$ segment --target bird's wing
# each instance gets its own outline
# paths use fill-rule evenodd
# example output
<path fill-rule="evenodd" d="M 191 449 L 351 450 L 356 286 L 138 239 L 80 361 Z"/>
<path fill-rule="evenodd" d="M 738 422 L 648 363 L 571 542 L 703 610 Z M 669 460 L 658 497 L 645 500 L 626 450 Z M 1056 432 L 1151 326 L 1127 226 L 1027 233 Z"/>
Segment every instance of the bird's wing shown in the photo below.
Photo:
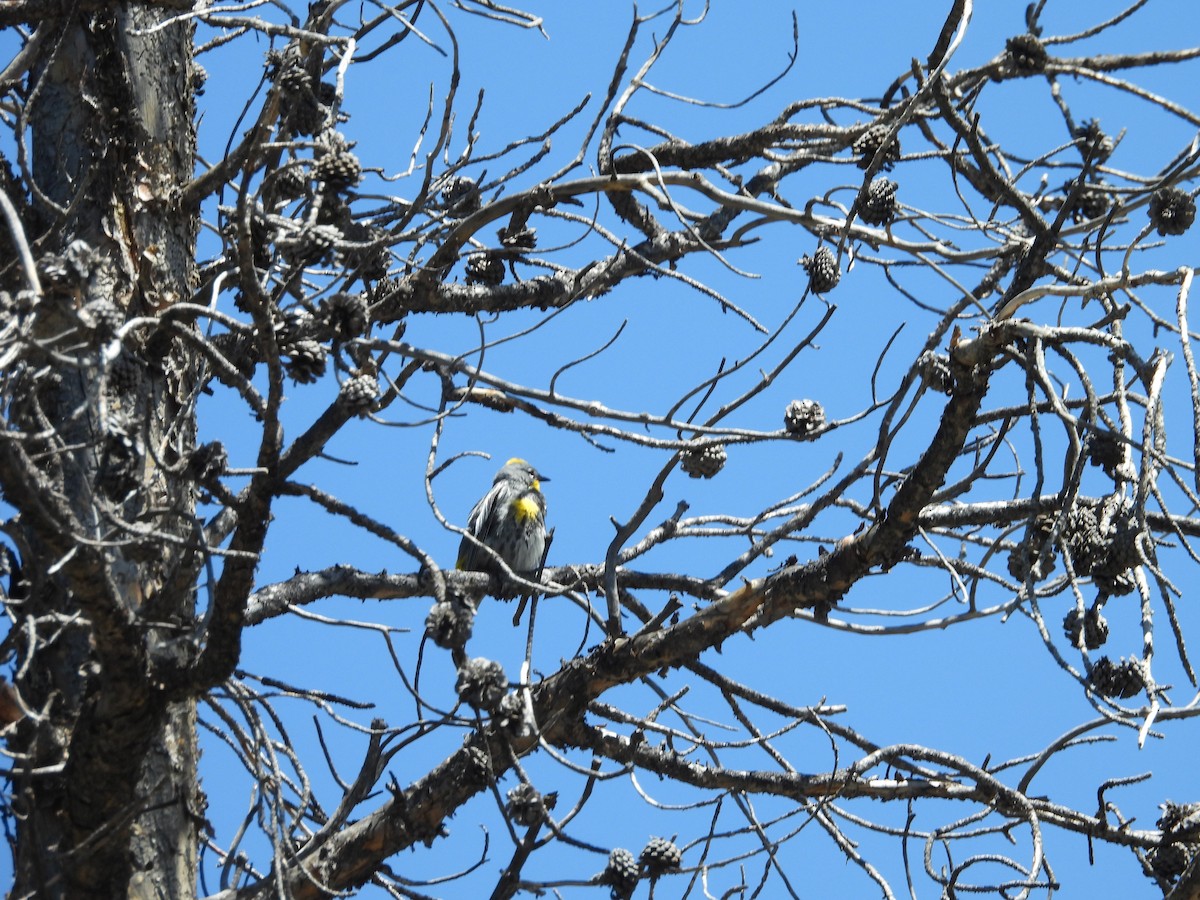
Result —
<path fill-rule="evenodd" d="M 495 485 L 478 501 L 469 514 L 466 526 L 466 531 L 481 541 L 486 543 L 495 522 L 492 514 L 499 492 L 499 485 Z M 456 567 L 461 570 L 472 571 L 484 553 L 474 542 L 465 536 L 461 539 Z"/>

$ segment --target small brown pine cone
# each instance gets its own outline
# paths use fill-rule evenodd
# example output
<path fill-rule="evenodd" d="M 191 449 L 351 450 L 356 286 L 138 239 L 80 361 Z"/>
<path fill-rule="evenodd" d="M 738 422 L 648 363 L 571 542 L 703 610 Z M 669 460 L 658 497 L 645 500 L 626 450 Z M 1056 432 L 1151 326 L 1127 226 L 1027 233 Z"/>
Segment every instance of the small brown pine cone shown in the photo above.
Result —
<path fill-rule="evenodd" d="M 546 803 L 541 793 L 528 783 L 523 782 L 507 792 L 506 812 L 515 823 L 522 827 L 530 827 L 543 821 L 547 814 Z"/>
<path fill-rule="evenodd" d="M 860 217 L 864 223 L 874 226 L 883 226 L 891 223 L 895 217 L 897 210 L 896 194 L 898 187 L 897 183 L 886 178 L 874 178 L 868 187 L 860 206 L 859 213 Z"/>
<path fill-rule="evenodd" d="M 1152 195 L 1148 211 L 1151 224 L 1155 227 L 1159 235 L 1183 235 L 1195 221 L 1196 211 L 1196 203 L 1189 193 L 1173 187 L 1165 187 L 1158 190 Z"/>
<path fill-rule="evenodd" d="M 680 462 L 683 471 L 693 478 L 711 478 L 720 472 L 727 460 L 727 452 L 722 444 L 710 444 L 702 448 L 688 449 L 682 452 Z"/>
<path fill-rule="evenodd" d="M 1123 699 L 1131 698 L 1144 689 L 1145 681 L 1140 663 L 1134 659 L 1127 660 L 1123 659 L 1114 664 L 1108 656 L 1102 656 L 1093 666 L 1088 678 L 1088 685 L 1102 696 Z"/>
<path fill-rule="evenodd" d="M 1098 121 L 1094 119 L 1087 119 L 1074 129 L 1073 135 L 1084 158 L 1089 159 L 1095 164 L 1101 164 L 1109 158 L 1115 148 L 1113 139 L 1102 131 Z"/>
<path fill-rule="evenodd" d="M 373 408 L 380 391 L 377 379 L 369 374 L 360 374 L 345 381 L 339 391 L 339 401 L 349 410 L 359 417 L 365 417 Z"/>
<path fill-rule="evenodd" d="M 473 658 L 465 663 L 458 673 L 456 691 L 461 700 L 474 708 L 487 711 L 493 711 L 497 709 L 509 686 L 508 680 L 501 664 L 495 661 L 482 658 Z"/>
<path fill-rule="evenodd" d="M 610 886 L 613 900 L 629 900 L 637 886 L 640 875 L 640 865 L 631 852 L 623 848 L 615 848 L 610 854 L 605 869 L 597 878 L 599 882 Z"/>
<path fill-rule="evenodd" d="M 313 177 L 317 180 L 325 183 L 328 188 L 334 191 L 340 191 L 357 184 L 361 177 L 361 165 L 357 157 L 346 149 L 321 155 L 313 164 Z"/>
<path fill-rule="evenodd" d="M 1028 75 L 1040 73 L 1044 70 L 1049 57 L 1042 43 L 1035 35 L 1026 33 L 1009 38 L 1006 43 L 1006 57 L 1009 64 L 1017 74 Z"/>
<path fill-rule="evenodd" d="M 883 124 L 877 124 L 870 127 L 857 138 L 853 145 L 854 154 L 858 157 L 857 165 L 863 169 L 868 169 L 876 155 L 884 145 L 891 127 Z M 882 166 L 883 170 L 890 170 L 900 157 L 900 146 L 898 138 L 893 138 L 884 151 Z"/>
<path fill-rule="evenodd" d="M 831 250 L 827 247 L 820 247 L 812 257 L 805 256 L 799 261 L 810 278 L 810 287 L 815 293 L 822 294 L 832 290 L 839 283 L 841 275 L 836 258 Z"/>
<path fill-rule="evenodd" d="M 664 874 L 680 871 L 682 860 L 682 853 L 673 841 L 658 837 L 652 837 L 640 854 L 639 860 L 646 868 L 651 878 L 656 878 Z"/>
<path fill-rule="evenodd" d="M 446 206 L 447 213 L 456 218 L 464 218 L 481 208 L 481 194 L 477 183 L 470 178 L 459 176 L 448 180 L 442 190 L 442 199 Z"/>
<path fill-rule="evenodd" d="M 311 384 L 324 375 L 326 367 L 326 350 L 319 342 L 309 339 L 296 341 L 281 348 L 280 352 L 286 357 L 285 366 L 288 374 L 297 384 Z"/>
<path fill-rule="evenodd" d="M 1106 642 L 1109 632 L 1109 627 L 1098 606 L 1092 606 L 1080 614 L 1078 607 L 1072 607 L 1063 620 L 1063 630 L 1072 646 L 1079 647 L 1081 637 L 1084 645 L 1088 650 L 1096 650 Z"/>
<path fill-rule="evenodd" d="M 497 286 L 503 281 L 505 270 L 503 259 L 498 255 L 489 251 L 473 254 L 468 258 L 466 266 L 466 279 L 468 284 L 482 284 L 488 286 Z"/>
<path fill-rule="evenodd" d="M 798 437 L 812 437 L 814 433 L 824 426 L 826 419 L 824 410 L 820 403 L 810 399 L 790 401 L 785 411 L 784 420 L 784 428 L 788 434 Z"/>
<path fill-rule="evenodd" d="M 467 606 L 446 602 L 439 602 L 434 604 L 426 618 L 425 625 L 426 634 L 436 645 L 445 649 L 455 649 L 464 648 L 473 630 L 473 611 Z"/>

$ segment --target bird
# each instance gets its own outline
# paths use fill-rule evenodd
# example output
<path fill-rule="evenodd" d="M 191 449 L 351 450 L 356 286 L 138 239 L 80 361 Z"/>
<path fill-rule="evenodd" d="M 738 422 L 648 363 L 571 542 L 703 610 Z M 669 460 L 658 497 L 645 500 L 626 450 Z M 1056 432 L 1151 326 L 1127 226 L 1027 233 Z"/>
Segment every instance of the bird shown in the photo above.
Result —
<path fill-rule="evenodd" d="M 545 520 L 547 505 L 540 484 L 549 480 L 524 459 L 512 457 L 496 474 L 491 488 L 473 507 L 468 517 L 465 535 L 460 544 L 456 566 L 458 570 L 503 574 L 492 553 L 482 548 L 480 543 L 493 550 L 514 573 L 536 574 L 542 563 L 547 539 Z"/>

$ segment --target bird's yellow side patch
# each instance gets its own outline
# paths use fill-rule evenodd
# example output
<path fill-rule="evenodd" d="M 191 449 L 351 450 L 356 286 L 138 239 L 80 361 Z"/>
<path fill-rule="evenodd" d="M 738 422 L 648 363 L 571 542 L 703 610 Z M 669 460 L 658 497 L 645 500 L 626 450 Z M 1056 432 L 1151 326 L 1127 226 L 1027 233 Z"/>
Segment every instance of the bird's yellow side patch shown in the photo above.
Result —
<path fill-rule="evenodd" d="M 536 501 L 528 497 L 521 497 L 513 502 L 512 508 L 515 517 L 519 523 L 523 523 L 529 520 L 536 518 L 540 513 L 540 506 Z"/>

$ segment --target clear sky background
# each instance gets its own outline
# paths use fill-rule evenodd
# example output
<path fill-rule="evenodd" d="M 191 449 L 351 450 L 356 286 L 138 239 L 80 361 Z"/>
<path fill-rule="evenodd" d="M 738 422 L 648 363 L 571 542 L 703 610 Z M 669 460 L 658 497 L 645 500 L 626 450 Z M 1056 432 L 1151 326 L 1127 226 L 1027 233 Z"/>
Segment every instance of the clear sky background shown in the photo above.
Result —
<path fill-rule="evenodd" d="M 1065 731 L 1096 716 L 1080 688 L 1059 669 L 1028 618 L 1017 614 L 930 633 L 872 639 L 798 620 L 731 641 L 704 661 L 795 704 L 846 705 L 839 720 L 879 744 L 915 742 L 981 763 L 1037 753 Z M 683 31 L 648 79 L 660 90 L 719 104 L 737 104 L 786 68 L 797 18 L 800 58 L 785 79 L 750 104 L 717 110 L 644 95 L 630 112 L 693 141 L 761 126 L 791 101 L 818 96 L 873 98 L 933 46 L 950 2 L 714 2 L 704 25 Z M 707 296 L 666 280 L 639 279 L 554 317 L 528 338 L 489 350 L 483 367 L 520 383 L 542 387 L 560 367 L 601 347 L 624 325 L 611 349 L 559 377 L 559 391 L 626 410 L 662 412 L 720 364 L 748 354 L 762 338 Z M 575 154 L 626 38 L 632 8 L 622 1 L 525 3 L 543 18 L 546 37 L 447 10 L 458 38 L 463 78 L 451 156 L 461 150 L 476 91 L 485 91 L 475 130 L 484 153 L 546 128 L 592 92 L 587 112 L 555 137 L 547 161 L 513 183 L 528 188 Z M 602 440 L 601 447 L 523 417 L 474 409 L 446 423 L 437 462 L 470 452 L 434 482 L 437 508 L 458 525 L 506 458 L 523 455 L 550 477 L 551 565 L 602 563 L 616 520 L 627 519 L 670 454 Z M 879 393 L 889 395 L 936 321 L 886 289 L 876 269 L 859 265 L 827 299 L 838 307 L 831 323 L 771 392 L 743 408 L 728 425 L 777 429 L 789 399 L 818 399 L 832 420 L 854 415 L 870 401 L 871 369 L 898 328 L 905 326 L 879 368 Z M 375 422 L 352 422 L 328 450 L 351 465 L 319 461 L 299 474 L 416 541 L 446 567 L 452 566 L 459 537 L 439 525 L 426 500 L 424 476 L 433 429 L 421 409 L 398 402 Z M 412 720 L 413 705 L 379 634 L 284 618 L 247 630 L 243 670 L 374 704 L 374 710 L 341 712 L 364 726 L 376 714 L 394 725 Z M 1031 789 L 1091 813 L 1102 781 L 1153 771 L 1152 781 L 1109 793 L 1138 827 L 1153 827 L 1162 800 L 1194 801 L 1198 724 L 1180 721 L 1139 750 L 1134 732 L 1111 728 L 1115 741 L 1070 750 L 1044 769 Z M 432 90 L 439 105 L 451 70 L 436 49 L 410 40 L 401 51 L 348 70 L 345 132 L 365 165 L 392 173 L 407 169 Z M 729 464 L 712 482 L 672 474 L 654 525 L 685 500 L 691 514 L 747 515 L 814 482 L 842 451 L 852 463 L 876 440 L 878 416 L 811 443 L 730 448 Z M 370 571 L 413 571 L 414 563 L 389 545 L 335 523 L 300 501 L 279 501 L 259 584 L 343 562 Z M 794 308 L 807 282 L 795 261 L 817 245 L 796 226 L 776 225 L 757 246 L 730 256 L 745 278 L 706 258 L 682 266 L 772 329 Z M 443 898 L 486 896 L 512 851 L 491 796 L 481 794 L 449 821 L 450 839 L 393 860 L 393 872 L 416 879 L 447 875 L 487 855 L 471 879 L 418 889 Z M 637 790 L 668 806 L 696 798 L 650 776 L 601 787 L 570 833 L 599 847 L 639 849 L 650 835 L 701 835 L 711 811 L 651 810 Z M 1181 126 L 1143 128 L 1145 106 L 1118 92 L 1067 82 L 1062 86 L 1078 118 L 1098 117 L 1109 134 L 1128 129 L 1116 160 L 1145 173 L 1164 165 L 1193 137 Z M 242 39 L 201 59 L 210 76 L 202 102 L 201 153 L 212 161 L 245 126 L 235 120 L 260 72 L 265 42 Z M 1085 839 L 1047 829 L 1049 860 L 1068 889 L 1060 896 L 1156 896 L 1131 853 L 1097 846 L 1093 865 Z M 992 138 L 1043 149 L 1069 140 L 1043 89 L 1017 84 L 990 92 L 986 111 Z M 877 889 L 824 838 L 813 834 L 784 845 L 781 853 L 802 897 L 868 897 Z M 1200 43 L 1200 17 L 1185 0 L 1155 2 L 1111 35 L 1075 46 L 1068 53 L 1186 47 Z M 429 601 L 382 602 L 330 600 L 309 611 L 405 630 L 392 636 L 396 656 L 412 676 Z M 205 735 L 204 779 L 218 843 L 225 845 L 245 814 L 249 788 L 219 741 Z M 549 599 L 539 606 L 533 666 L 544 675 L 600 637 L 566 601 Z M 1024 3 L 984 0 L 950 69 L 981 63 L 1003 51 L 1005 39 L 1024 30 Z M 875 577 L 854 590 L 846 605 L 892 611 L 931 604 L 949 589 L 944 573 L 915 578 Z M 487 600 L 468 653 L 500 660 L 514 682 L 519 675 L 526 632 L 510 625 L 513 606 Z M 227 443 L 233 466 L 253 464 L 255 422 L 219 392 L 202 412 L 204 437 Z M 479 343 L 480 324 L 464 317 L 422 316 L 410 320 L 405 340 L 448 353 L 470 353 Z M 646 565 L 710 575 L 744 547 L 731 541 L 700 541 L 659 551 Z M 328 810 L 339 798 L 319 757 L 309 707 L 283 700 L 280 706 Z M 1048 35 L 1074 32 L 1101 21 L 1123 4 L 1050 1 L 1041 20 Z M 940 163 L 898 167 L 902 201 L 925 209 L 945 208 Z M 390 771 L 403 786 L 457 747 L 462 735 L 450 729 L 399 754 Z M 330 380 L 288 388 L 286 431 L 293 438 L 335 397 L 337 386 Z M 1138 82 L 1192 109 L 1200 108 L 1195 66 L 1137 73 Z M 422 695 L 450 708 L 455 674 L 446 652 L 428 647 L 420 674 Z M 586 878 L 603 868 L 604 857 L 573 851 L 531 864 L 527 877 Z M 1112 656 L 1139 653 L 1141 637 L 1133 598 L 1109 606 Z M 560 810 L 570 807 L 581 784 L 542 753 L 527 761 L 536 785 L 561 792 Z M 857 832 L 866 855 L 903 891 L 898 843 Z M 767 368 L 819 321 L 826 307 L 812 297 L 761 366 Z M 365 738 L 327 728 L 325 735 L 344 779 L 353 776 Z M 787 200 L 798 206 L 839 184 L 828 168 L 786 182 Z M 792 762 L 815 773 L 835 766 L 827 746 L 806 737 L 792 748 Z M 419 182 L 420 171 L 397 181 L 364 180 L 359 208 L 371 208 L 370 195 L 407 197 Z M 1197 263 L 1195 230 L 1166 247 L 1163 267 Z M 548 317 L 533 310 L 485 326 L 488 338 L 516 333 Z M 932 804 L 917 807 L 916 828 L 954 820 L 968 809 Z M 832 513 L 808 537 L 831 543 L 845 534 L 851 520 Z M 881 821 L 902 826 L 907 809 L 874 804 L 856 809 Z M 943 307 L 954 299 L 943 284 L 912 274 L 908 284 L 934 292 L 929 301 Z M 816 542 L 794 545 L 746 574 L 760 575 L 792 551 L 804 559 L 818 552 Z M 539 247 L 580 235 L 539 222 Z M 411 391 L 418 404 L 437 397 L 429 375 Z M 1182 583 L 1184 627 L 1197 622 L 1188 585 Z M 713 875 L 713 894 L 736 881 L 735 869 Z M 450 46 L 430 16 L 420 23 L 436 44 Z M 756 802 L 763 819 L 786 811 L 786 803 Z M 687 701 L 702 714 L 713 699 L 697 688 Z M 663 882 L 656 897 L 677 896 L 687 881 Z M 916 419 L 934 423 L 940 406 L 931 398 Z M 631 54 L 638 66 L 662 20 Z M 262 841 L 250 835 L 245 847 L 263 865 Z M 655 140 L 630 128 L 621 138 L 646 146 Z M 566 888 L 565 896 L 603 896 L 603 889 Z M 1172 700 L 1187 703 L 1190 690 L 1181 676 Z M 692 683 L 677 673 L 664 682 L 669 691 Z M 1046 616 L 1056 630 L 1068 600 Z M 1176 450 L 1186 457 L 1191 436 L 1183 430 Z M 1168 631 L 1162 629 L 1159 654 L 1170 657 Z M 842 183 L 854 184 L 861 173 L 850 167 Z M 937 896 L 926 879 L 917 896 Z M 1001 405 L 1002 385 L 984 407 Z M 586 243 L 564 260 L 583 259 Z M 652 609 L 666 598 L 646 595 Z"/>

